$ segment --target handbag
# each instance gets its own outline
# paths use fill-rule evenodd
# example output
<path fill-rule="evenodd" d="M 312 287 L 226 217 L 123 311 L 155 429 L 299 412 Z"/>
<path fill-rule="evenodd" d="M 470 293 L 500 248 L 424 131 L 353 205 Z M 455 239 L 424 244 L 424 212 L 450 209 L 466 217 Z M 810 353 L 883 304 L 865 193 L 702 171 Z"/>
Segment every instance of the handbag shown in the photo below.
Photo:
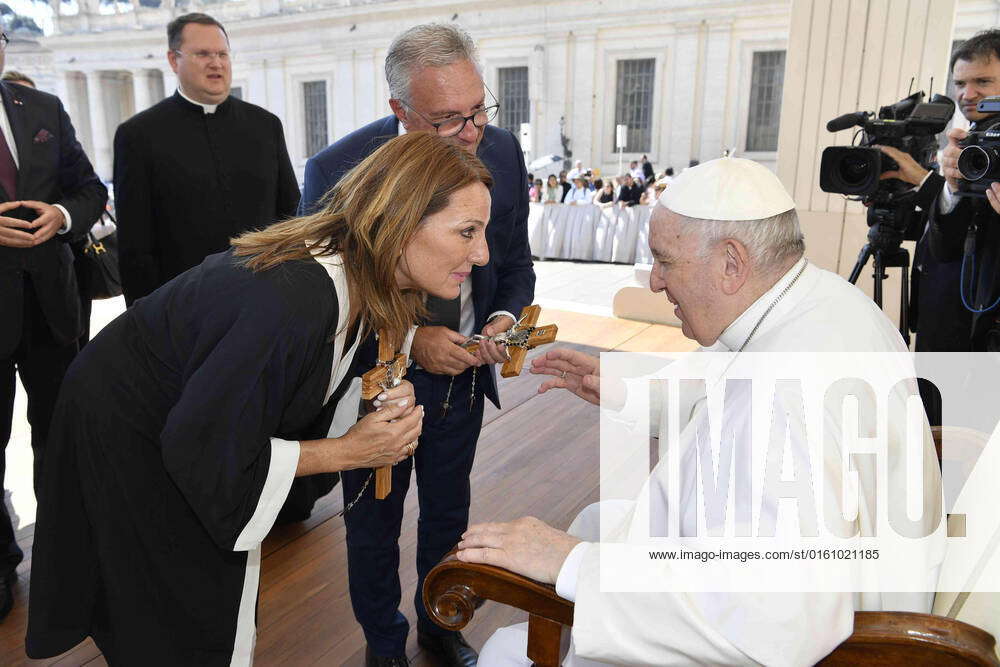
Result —
<path fill-rule="evenodd" d="M 115 218 L 106 210 L 103 217 L 96 222 L 88 232 L 80 256 L 82 264 L 78 273 L 82 297 L 96 300 L 112 298 L 122 295 L 122 289 L 119 268 L 117 240 Z M 104 222 L 104 215 L 108 218 L 110 222 Z"/>

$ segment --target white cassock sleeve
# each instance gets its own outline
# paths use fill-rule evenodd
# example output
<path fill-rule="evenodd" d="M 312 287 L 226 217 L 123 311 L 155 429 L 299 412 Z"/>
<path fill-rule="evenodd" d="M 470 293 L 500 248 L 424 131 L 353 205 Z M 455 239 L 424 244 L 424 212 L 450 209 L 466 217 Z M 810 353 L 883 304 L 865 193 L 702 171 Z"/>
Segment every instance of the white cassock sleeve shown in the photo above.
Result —
<path fill-rule="evenodd" d="M 573 636 L 576 656 L 618 664 L 667 665 L 709 664 L 720 665 L 764 664 L 771 665 L 812 665 L 849 636 L 853 628 L 853 607 L 849 594 L 753 594 L 609 593 L 600 591 L 599 546 L 587 542 L 582 554 L 575 592 Z M 736 627 L 741 641 L 739 647 L 718 630 L 719 621 L 730 628 Z"/>

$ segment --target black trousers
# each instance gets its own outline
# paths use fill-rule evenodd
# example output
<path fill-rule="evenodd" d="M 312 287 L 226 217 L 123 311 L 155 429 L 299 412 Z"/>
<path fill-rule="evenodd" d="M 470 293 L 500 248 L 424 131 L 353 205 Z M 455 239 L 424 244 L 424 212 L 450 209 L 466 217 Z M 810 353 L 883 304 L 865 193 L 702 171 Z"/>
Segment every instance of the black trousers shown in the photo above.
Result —
<path fill-rule="evenodd" d="M 373 480 L 359 500 L 345 515 L 350 591 L 353 610 L 374 654 L 382 656 L 404 655 L 409 624 L 399 609 L 401 590 L 398 573 L 400 556 L 398 541 L 400 536 L 404 500 L 410 484 L 411 470 L 416 469 L 419 515 L 417 531 L 417 559 L 418 584 L 414 600 L 419 631 L 437 635 L 449 634 L 428 618 L 422 602 L 422 586 L 427 573 L 457 544 L 468 523 L 471 494 L 469 479 L 482 422 L 484 399 L 480 391 L 470 405 L 472 374 L 471 368 L 455 378 L 450 401 L 452 407 L 442 420 L 441 407 L 451 379 L 417 370 L 407 374 L 414 386 L 417 403 L 425 406 L 425 415 L 420 443 L 414 456 L 393 467 L 392 492 L 385 500 L 375 500 Z M 342 480 L 345 506 L 357 497 L 370 471 L 363 469 L 342 472 Z"/>
<path fill-rule="evenodd" d="M 33 452 L 33 483 L 36 490 L 40 488 L 39 482 L 44 450 L 48 435 L 51 418 L 62 379 L 77 352 L 77 343 L 62 345 L 56 342 L 41 310 L 30 279 L 24 279 L 24 312 L 21 339 L 12 356 L 0 360 L 0 444 L 4 449 L 0 454 L 0 479 L 4 478 L 6 470 L 5 449 L 11 434 L 16 381 L 15 373 L 19 375 L 27 395 L 27 415 L 31 430 L 31 444 Z M 0 502 L 0 578 L 14 571 L 23 558 L 23 554 L 16 542 L 13 524 L 5 503 Z"/>

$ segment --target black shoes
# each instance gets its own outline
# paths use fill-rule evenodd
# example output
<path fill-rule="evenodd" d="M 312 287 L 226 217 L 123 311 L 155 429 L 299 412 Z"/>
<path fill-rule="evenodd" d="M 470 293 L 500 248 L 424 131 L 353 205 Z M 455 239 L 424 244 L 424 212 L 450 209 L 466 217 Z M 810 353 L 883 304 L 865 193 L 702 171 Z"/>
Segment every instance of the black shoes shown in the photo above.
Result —
<path fill-rule="evenodd" d="M 418 631 L 418 645 L 433 655 L 439 665 L 450 667 L 476 667 L 478 660 L 478 654 L 464 639 L 461 634 L 456 632 L 441 636 L 427 634 Z M 395 656 L 377 656 L 372 653 L 370 647 L 366 647 L 365 659 L 367 667 L 409 667 L 409 661 L 405 655 Z"/>
<path fill-rule="evenodd" d="M 366 663 L 366 667 L 408 667 L 409 663 L 408 659 L 405 655 L 397 656 L 377 656 L 372 653 L 370 647 L 366 646 L 365 659 Z"/>
<path fill-rule="evenodd" d="M 438 660 L 440 664 L 450 667 L 476 667 L 478 660 L 478 654 L 464 639 L 460 633 L 456 632 L 441 636 L 428 634 L 418 631 L 418 645 L 433 654 Z"/>
<path fill-rule="evenodd" d="M 0 581 L 0 623 L 4 620 L 12 609 L 14 601 L 14 597 L 13 588 L 17 577 L 16 572 L 11 572 Z"/>

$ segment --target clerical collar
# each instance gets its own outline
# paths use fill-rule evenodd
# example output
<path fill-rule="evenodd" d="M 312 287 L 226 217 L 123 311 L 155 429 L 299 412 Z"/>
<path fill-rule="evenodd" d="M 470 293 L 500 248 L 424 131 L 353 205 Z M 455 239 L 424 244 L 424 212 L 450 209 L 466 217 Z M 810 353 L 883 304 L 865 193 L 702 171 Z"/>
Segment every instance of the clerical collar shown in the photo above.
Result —
<path fill-rule="evenodd" d="M 207 104 L 195 101 L 186 95 L 179 85 L 177 88 L 177 92 L 183 99 L 192 104 L 201 107 L 204 111 L 205 114 L 214 114 L 216 111 L 219 105 L 215 104 Z"/>
<path fill-rule="evenodd" d="M 738 351 L 748 343 L 750 338 L 772 309 L 782 298 L 802 274 L 806 267 L 807 260 L 803 257 L 790 268 L 768 291 L 761 296 L 730 324 L 720 336 L 716 344 L 708 348 L 714 351 Z"/>

